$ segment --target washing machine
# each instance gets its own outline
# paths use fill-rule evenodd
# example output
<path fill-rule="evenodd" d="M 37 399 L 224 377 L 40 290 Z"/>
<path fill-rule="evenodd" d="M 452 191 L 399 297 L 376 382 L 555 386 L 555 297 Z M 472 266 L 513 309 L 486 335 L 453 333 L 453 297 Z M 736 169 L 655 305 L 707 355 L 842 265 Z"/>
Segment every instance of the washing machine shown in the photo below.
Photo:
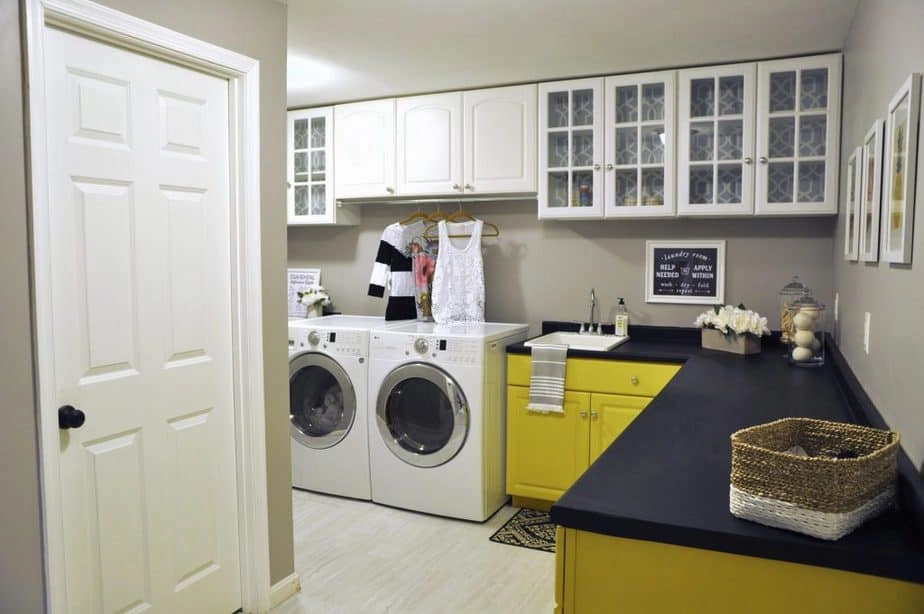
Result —
<path fill-rule="evenodd" d="M 373 501 L 390 506 L 472 521 L 485 521 L 505 503 L 505 381 L 507 345 L 527 339 L 527 324 L 475 323 L 444 325 L 416 322 L 370 333 L 369 408 L 369 447 Z"/>
<path fill-rule="evenodd" d="M 364 500 L 371 499 L 367 429 L 367 394 L 369 335 L 371 330 L 386 326 L 383 317 L 333 315 L 289 322 L 289 352 L 290 422 L 293 487 Z"/>

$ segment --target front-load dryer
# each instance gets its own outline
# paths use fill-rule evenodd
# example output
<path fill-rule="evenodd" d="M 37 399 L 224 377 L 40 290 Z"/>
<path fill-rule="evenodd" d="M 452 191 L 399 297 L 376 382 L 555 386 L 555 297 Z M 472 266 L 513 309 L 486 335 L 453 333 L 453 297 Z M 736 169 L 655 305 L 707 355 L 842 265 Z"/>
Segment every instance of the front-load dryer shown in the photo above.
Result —
<path fill-rule="evenodd" d="M 335 315 L 289 322 L 289 356 L 290 420 L 293 487 L 364 500 L 371 499 L 367 427 L 367 395 L 369 331 L 385 325 L 384 319 L 377 317 Z"/>
<path fill-rule="evenodd" d="M 473 323 L 450 325 L 418 322 L 371 332 L 369 386 L 369 445 L 373 501 L 390 506 L 468 520 L 484 521 L 505 503 L 505 399 L 506 345 L 525 340 L 528 328 L 526 324 Z"/>

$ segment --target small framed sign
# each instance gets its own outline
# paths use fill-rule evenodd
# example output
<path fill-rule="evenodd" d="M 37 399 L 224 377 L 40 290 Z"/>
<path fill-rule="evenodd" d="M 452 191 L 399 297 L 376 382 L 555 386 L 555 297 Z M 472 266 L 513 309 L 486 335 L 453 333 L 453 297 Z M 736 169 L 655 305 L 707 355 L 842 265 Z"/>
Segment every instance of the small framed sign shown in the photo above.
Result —
<path fill-rule="evenodd" d="M 288 269 L 287 284 L 287 291 L 288 317 L 306 317 L 307 311 L 307 306 L 298 302 L 298 292 L 313 287 L 317 288 L 320 284 L 321 273 L 320 269 Z"/>
<path fill-rule="evenodd" d="M 703 240 L 699 241 L 646 241 L 646 302 L 653 303 L 701 304 L 724 304 L 725 246 L 725 240 Z"/>

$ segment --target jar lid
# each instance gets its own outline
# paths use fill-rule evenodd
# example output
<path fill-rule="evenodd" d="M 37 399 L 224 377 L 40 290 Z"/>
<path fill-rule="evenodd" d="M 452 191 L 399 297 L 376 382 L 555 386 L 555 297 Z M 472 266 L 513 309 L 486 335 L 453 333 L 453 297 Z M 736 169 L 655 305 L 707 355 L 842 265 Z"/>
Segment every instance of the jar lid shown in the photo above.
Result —
<path fill-rule="evenodd" d="M 790 302 L 790 309 L 797 309 L 807 307 L 811 307 L 820 310 L 824 310 L 825 306 L 813 297 L 809 288 L 805 288 L 802 294 L 798 297 Z"/>
<path fill-rule="evenodd" d="M 799 275 L 795 275 L 790 282 L 783 287 L 778 294 L 784 295 L 797 296 L 803 295 L 810 290 L 799 279 Z"/>

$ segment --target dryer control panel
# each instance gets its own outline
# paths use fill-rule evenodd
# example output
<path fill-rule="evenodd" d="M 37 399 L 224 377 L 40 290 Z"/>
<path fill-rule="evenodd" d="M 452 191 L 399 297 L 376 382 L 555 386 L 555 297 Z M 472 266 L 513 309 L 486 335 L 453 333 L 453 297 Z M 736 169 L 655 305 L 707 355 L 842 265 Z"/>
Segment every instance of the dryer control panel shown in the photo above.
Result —
<path fill-rule="evenodd" d="M 368 333 L 362 331 L 313 329 L 306 328 L 298 331 L 294 334 L 295 352 L 313 351 L 323 351 L 330 354 L 349 356 L 368 356 Z M 293 350 L 290 344 L 290 352 Z"/>
<path fill-rule="evenodd" d="M 484 349 L 484 342 L 479 339 L 452 337 L 441 337 L 434 335 L 398 335 L 373 332 L 371 338 L 371 353 L 374 358 L 392 360 L 420 360 L 439 364 L 478 365 L 483 361 Z"/>

